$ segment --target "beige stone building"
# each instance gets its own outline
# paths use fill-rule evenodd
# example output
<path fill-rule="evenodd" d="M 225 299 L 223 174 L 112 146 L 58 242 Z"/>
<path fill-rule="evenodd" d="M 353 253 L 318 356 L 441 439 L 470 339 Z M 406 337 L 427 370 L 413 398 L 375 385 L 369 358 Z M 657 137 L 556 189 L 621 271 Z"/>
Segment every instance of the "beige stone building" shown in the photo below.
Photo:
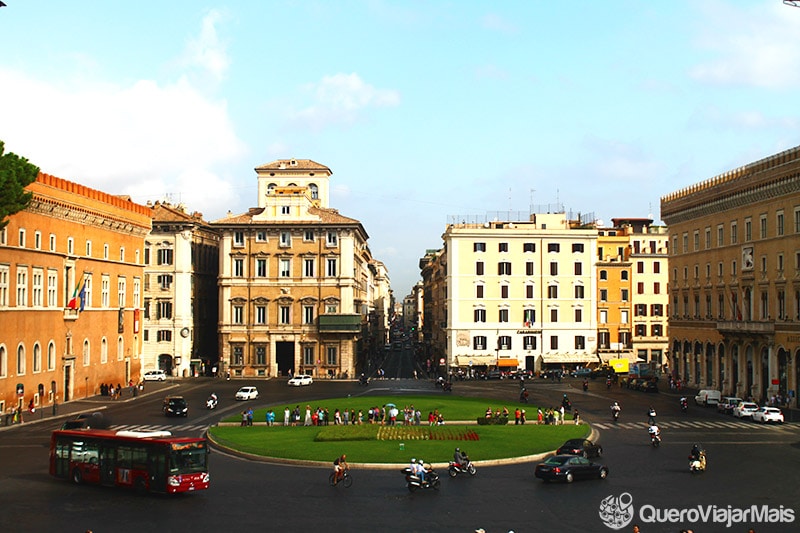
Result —
<path fill-rule="evenodd" d="M 800 147 L 796 147 L 735 169 L 662 197 L 661 212 L 670 229 L 670 339 L 672 368 L 689 386 L 718 389 L 725 393 L 762 401 L 775 395 L 796 398 L 800 365 Z"/>
<path fill-rule="evenodd" d="M 258 206 L 243 214 L 232 215 L 211 224 L 220 232 L 219 279 L 219 351 L 222 370 L 236 376 L 280 376 L 307 372 L 317 377 L 351 377 L 363 368 L 371 348 L 384 341 L 374 337 L 385 333 L 385 323 L 382 332 L 369 319 L 386 321 L 385 312 L 389 280 L 385 267 L 373 258 L 367 244 L 368 235 L 359 221 L 345 216 L 329 206 L 329 182 L 332 172 L 328 167 L 307 159 L 285 159 L 256 167 L 258 186 Z M 381 312 L 376 312 L 375 301 L 380 300 Z"/>
<path fill-rule="evenodd" d="M 152 231 L 146 240 L 143 315 L 143 341 L 142 364 L 143 371 L 161 369 L 169 375 L 180 377 L 211 374 L 218 363 L 218 344 L 217 340 L 218 306 L 217 280 L 219 268 L 219 235 L 202 217 L 200 213 L 187 213 L 184 206 L 160 202 L 150 205 L 152 213 Z"/>
<path fill-rule="evenodd" d="M 9 223 L 0 233 L 0 412 L 15 407 L 51 408 L 54 404 L 98 394 L 101 384 L 126 385 L 129 380 L 138 381 L 140 377 L 142 280 L 144 239 L 151 227 L 150 210 L 125 198 L 92 189 L 71 181 L 40 173 L 36 180 L 26 188 L 33 193 L 32 201 L 26 209 L 9 217 Z"/>

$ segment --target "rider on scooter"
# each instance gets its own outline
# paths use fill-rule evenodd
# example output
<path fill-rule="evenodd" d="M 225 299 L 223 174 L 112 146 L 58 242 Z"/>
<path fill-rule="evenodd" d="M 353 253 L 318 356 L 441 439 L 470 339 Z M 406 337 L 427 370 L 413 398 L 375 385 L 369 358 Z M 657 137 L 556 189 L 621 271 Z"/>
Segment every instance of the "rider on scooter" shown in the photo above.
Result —
<path fill-rule="evenodd" d="M 654 423 L 648 428 L 648 432 L 651 438 L 655 438 L 659 440 L 660 441 L 661 440 L 660 433 L 660 428 Z"/>
<path fill-rule="evenodd" d="M 455 466 L 460 467 L 466 467 L 469 460 L 467 454 L 459 449 L 461 448 L 455 448 L 455 453 L 454 451 L 453 459 Z"/>
<path fill-rule="evenodd" d="M 616 400 L 611 406 L 612 417 L 615 419 L 618 418 L 619 414 L 620 414 L 621 408 L 618 402 Z"/>

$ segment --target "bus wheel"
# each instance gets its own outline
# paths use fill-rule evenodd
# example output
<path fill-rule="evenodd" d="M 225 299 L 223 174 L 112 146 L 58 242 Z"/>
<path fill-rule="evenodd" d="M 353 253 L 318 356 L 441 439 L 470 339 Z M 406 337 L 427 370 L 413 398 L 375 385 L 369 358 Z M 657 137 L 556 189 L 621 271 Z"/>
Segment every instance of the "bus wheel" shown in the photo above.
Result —
<path fill-rule="evenodd" d="M 137 493 L 142 495 L 147 493 L 147 489 L 145 480 L 142 478 L 138 478 L 136 481 L 134 486 Z"/>
<path fill-rule="evenodd" d="M 82 482 L 82 475 L 81 471 L 77 468 L 75 468 L 72 473 L 72 479 L 75 484 L 81 484 Z"/>

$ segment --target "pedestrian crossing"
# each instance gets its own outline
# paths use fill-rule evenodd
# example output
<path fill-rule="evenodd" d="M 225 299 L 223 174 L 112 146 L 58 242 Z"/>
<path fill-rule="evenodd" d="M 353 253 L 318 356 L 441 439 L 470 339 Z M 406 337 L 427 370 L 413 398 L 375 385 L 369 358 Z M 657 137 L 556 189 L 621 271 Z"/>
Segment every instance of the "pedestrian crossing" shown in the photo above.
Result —
<path fill-rule="evenodd" d="M 755 430 L 776 431 L 786 429 L 790 426 L 783 425 L 761 424 L 745 420 L 714 421 L 696 420 L 683 420 L 681 421 L 659 421 L 658 426 L 662 429 L 673 429 L 688 430 L 705 429 L 728 430 Z M 590 422 L 593 426 L 599 429 L 624 429 L 645 430 L 649 428 L 649 424 L 645 422 L 620 422 L 616 423 L 608 422 Z"/>
<path fill-rule="evenodd" d="M 147 432 L 160 431 L 181 432 L 205 431 L 208 426 L 206 425 L 193 425 L 186 424 L 182 425 L 111 425 L 109 429 L 116 431 L 126 431 Z"/>

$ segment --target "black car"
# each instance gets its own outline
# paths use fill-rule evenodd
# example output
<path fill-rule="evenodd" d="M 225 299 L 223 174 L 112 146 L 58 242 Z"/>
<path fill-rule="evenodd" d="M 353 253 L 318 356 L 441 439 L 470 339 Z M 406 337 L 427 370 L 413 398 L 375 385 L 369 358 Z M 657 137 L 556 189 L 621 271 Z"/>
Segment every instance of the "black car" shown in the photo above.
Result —
<path fill-rule="evenodd" d="M 594 463 L 583 457 L 572 455 L 556 455 L 550 457 L 545 461 L 537 465 L 535 469 L 535 477 L 539 478 L 545 481 L 563 480 L 569 483 L 578 479 L 605 479 L 609 472 L 607 467 L 598 463 Z"/>
<path fill-rule="evenodd" d="M 579 455 L 585 458 L 588 457 L 600 457 L 603 451 L 602 446 L 587 439 L 571 439 L 567 441 L 556 451 L 557 455 Z"/>
<path fill-rule="evenodd" d="M 95 412 L 90 414 L 86 413 L 79 414 L 73 418 L 67 420 L 62 424 L 61 429 L 92 429 L 107 429 L 110 425 L 110 420 L 100 412 Z"/>
<path fill-rule="evenodd" d="M 164 399 L 163 406 L 163 411 L 166 416 L 188 416 L 188 405 L 185 399 L 181 396 L 169 396 Z"/>

